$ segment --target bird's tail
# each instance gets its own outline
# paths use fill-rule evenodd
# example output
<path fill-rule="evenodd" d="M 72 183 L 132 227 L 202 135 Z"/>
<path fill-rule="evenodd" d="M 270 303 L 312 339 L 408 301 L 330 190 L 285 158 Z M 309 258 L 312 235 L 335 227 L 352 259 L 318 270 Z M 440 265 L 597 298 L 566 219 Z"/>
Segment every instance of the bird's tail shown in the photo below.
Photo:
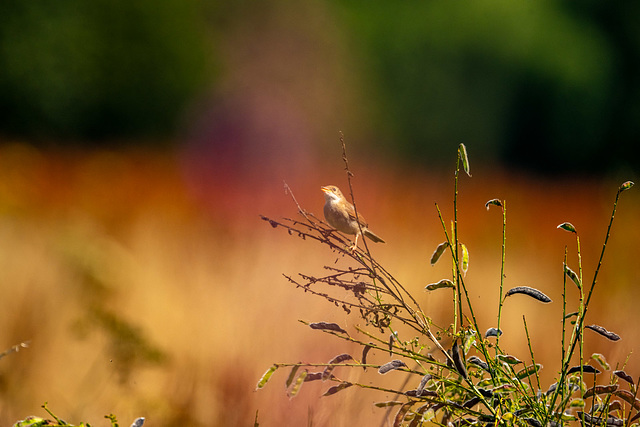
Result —
<path fill-rule="evenodd" d="M 374 233 L 367 229 L 366 228 L 363 232 L 366 237 L 367 237 L 374 242 L 379 243 L 386 243 L 385 241 Z"/>

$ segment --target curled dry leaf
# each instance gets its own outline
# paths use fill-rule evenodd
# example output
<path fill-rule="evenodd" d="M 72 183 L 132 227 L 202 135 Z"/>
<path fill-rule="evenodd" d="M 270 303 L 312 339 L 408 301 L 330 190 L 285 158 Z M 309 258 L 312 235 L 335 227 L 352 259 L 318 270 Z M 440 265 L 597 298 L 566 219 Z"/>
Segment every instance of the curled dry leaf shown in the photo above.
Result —
<path fill-rule="evenodd" d="M 381 366 L 378 370 L 379 374 L 384 374 L 390 371 L 398 369 L 407 366 L 405 363 L 400 360 L 392 360 L 392 361 L 385 364 Z"/>
<path fill-rule="evenodd" d="M 512 288 L 505 293 L 505 298 L 515 294 L 523 294 L 531 297 L 539 301 L 544 303 L 548 303 L 552 301 L 549 297 L 537 289 L 526 286 L 520 286 Z"/>
<path fill-rule="evenodd" d="M 586 329 L 590 329 L 599 334 L 612 341 L 617 341 L 621 339 L 620 336 L 613 332 L 607 331 L 604 327 L 597 325 L 593 324 L 595 325 L 591 325 L 585 326 Z"/>
<path fill-rule="evenodd" d="M 317 322 L 313 323 L 310 323 L 309 326 L 310 328 L 320 330 L 326 330 L 338 332 L 343 333 L 348 335 L 347 331 L 341 328 L 338 324 L 334 323 L 322 322 Z"/>

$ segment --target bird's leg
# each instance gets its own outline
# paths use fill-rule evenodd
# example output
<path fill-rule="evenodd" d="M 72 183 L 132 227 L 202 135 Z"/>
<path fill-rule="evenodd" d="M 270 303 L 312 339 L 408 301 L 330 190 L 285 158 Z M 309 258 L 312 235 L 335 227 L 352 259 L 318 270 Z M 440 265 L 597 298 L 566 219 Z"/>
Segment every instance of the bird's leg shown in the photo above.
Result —
<path fill-rule="evenodd" d="M 350 248 L 350 252 L 352 252 L 352 253 L 357 249 L 357 245 L 358 239 L 360 235 L 359 231 L 357 234 L 356 232 L 356 236 L 353 244 Z"/>

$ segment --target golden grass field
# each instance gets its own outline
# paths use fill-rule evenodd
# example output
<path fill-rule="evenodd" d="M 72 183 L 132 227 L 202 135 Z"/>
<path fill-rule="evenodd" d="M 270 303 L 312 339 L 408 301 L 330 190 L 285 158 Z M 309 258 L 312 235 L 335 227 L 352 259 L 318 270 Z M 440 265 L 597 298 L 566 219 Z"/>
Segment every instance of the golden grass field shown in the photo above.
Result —
<path fill-rule="evenodd" d="M 113 412 L 126 427 L 138 416 L 146 416 L 148 426 L 251 426 L 257 413 L 260 426 L 324 426 L 383 425 L 385 412 L 372 404 L 392 397 L 351 388 L 331 397 L 318 398 L 329 385 L 311 382 L 291 401 L 285 394 L 286 371 L 276 373 L 263 390 L 255 391 L 257 380 L 273 362 L 324 362 L 345 351 L 358 358 L 361 349 L 300 324 L 298 320 L 337 322 L 351 332 L 362 320 L 293 287 L 281 274 L 321 273 L 323 265 L 332 265 L 338 256 L 322 246 L 293 237 L 259 219 L 260 213 L 275 219 L 297 216 L 296 207 L 282 189 L 285 178 L 304 208 L 319 215 L 324 201 L 319 186 L 328 184 L 347 185 L 340 159 L 290 176 L 219 171 L 213 180 L 193 186 L 188 165 L 177 154 L 140 151 L 45 152 L 14 143 L 0 148 L 0 351 L 27 340 L 29 347 L 0 359 L 0 425 L 6 426 L 29 415 L 44 416 L 44 401 L 60 417 L 71 423 L 89 422 L 94 426 L 109 425 L 103 416 Z M 564 221 L 572 222 L 581 234 L 585 282 L 590 282 L 603 241 L 616 190 L 627 177 L 612 179 L 535 180 L 512 172 L 495 171 L 472 163 L 473 178 L 460 178 L 460 232 L 472 255 L 467 280 L 482 328 L 495 326 L 500 269 L 501 215 L 498 210 L 485 211 L 484 202 L 493 198 L 507 199 L 506 287 L 526 285 L 540 289 L 555 301 L 546 306 L 515 296 L 504 305 L 502 348 L 529 361 L 521 318 L 526 315 L 545 387 L 551 383 L 559 366 L 562 305 L 562 258 L 567 245 L 570 265 L 577 270 L 574 236 L 555 228 Z M 451 304 L 446 292 L 426 294 L 423 286 L 448 276 L 451 267 L 445 261 L 432 268 L 427 261 L 436 246 L 444 240 L 433 202 L 438 202 L 448 220 L 452 214 L 453 167 L 430 173 L 362 165 L 351 159 L 358 205 L 375 232 L 386 239 L 386 245 L 370 245 L 375 257 L 415 294 L 424 311 L 442 326 L 451 322 Z M 623 363 L 640 341 L 637 319 L 640 277 L 636 263 L 640 232 L 640 196 L 637 187 L 623 195 L 587 323 L 598 323 L 624 337 L 613 344 L 594 334 L 585 335 L 585 353 L 602 352 L 611 364 Z M 335 371 L 337 376 L 378 382 L 375 372 Z M 627 371 L 636 377 L 640 374 L 639 355 L 631 354 Z M 405 379 L 400 372 L 387 374 L 383 380 L 399 385 Z M 371 363 L 386 363 L 389 355 L 370 352 Z M 576 308 L 577 291 L 569 285 L 570 306 Z"/>

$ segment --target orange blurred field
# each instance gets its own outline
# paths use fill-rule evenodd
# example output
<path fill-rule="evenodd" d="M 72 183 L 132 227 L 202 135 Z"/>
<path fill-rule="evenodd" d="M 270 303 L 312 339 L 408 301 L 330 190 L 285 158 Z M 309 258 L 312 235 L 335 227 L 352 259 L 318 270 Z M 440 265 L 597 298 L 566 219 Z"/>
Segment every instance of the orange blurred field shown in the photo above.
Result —
<path fill-rule="evenodd" d="M 302 172 L 219 169 L 207 181 L 194 178 L 189 160 L 178 154 L 140 151 L 45 152 L 17 144 L 0 147 L 0 351 L 27 340 L 31 346 L 0 360 L 0 425 L 9 425 L 30 415 L 44 416 L 43 402 L 67 422 L 109 425 L 103 416 L 113 412 L 123 426 L 144 415 L 149 426 L 247 426 L 257 417 L 261 426 L 306 425 L 323 426 L 380 425 L 386 412 L 373 406 L 373 402 L 394 398 L 352 388 L 330 397 L 318 398 L 329 385 L 309 382 L 292 401 L 285 394 L 286 373 L 278 371 L 264 389 L 255 392 L 256 381 L 273 362 L 325 362 L 341 352 L 361 353 L 359 348 L 305 327 L 298 320 L 337 322 L 351 331 L 362 320 L 294 288 L 281 274 L 318 273 L 336 261 L 336 255 L 324 247 L 292 237 L 260 220 L 260 213 L 275 219 L 295 216 L 297 210 L 281 184 L 285 179 L 304 208 L 320 215 L 323 201 L 319 186 L 328 184 L 347 185 L 339 158 L 328 164 L 313 163 Z M 526 285 L 538 288 L 553 298 L 554 304 L 542 305 L 515 296 L 504 307 L 502 348 L 529 361 L 521 318 L 525 314 L 546 388 L 559 368 L 562 306 L 562 258 L 567 245 L 570 265 L 577 270 L 575 238 L 555 227 L 566 220 L 576 225 L 581 237 L 585 282 L 590 282 L 599 255 L 617 186 L 624 180 L 535 180 L 509 172 L 492 171 L 472 163 L 473 178 L 460 178 L 460 231 L 472 255 L 467 279 L 481 328 L 495 327 L 500 269 L 501 217 L 499 210 L 486 211 L 483 203 L 492 198 L 507 199 L 506 287 Z M 413 290 L 424 311 L 442 326 L 450 322 L 451 300 L 443 294 L 425 294 L 424 286 L 448 276 L 450 268 L 445 261 L 432 268 L 427 262 L 436 245 L 444 240 L 433 202 L 437 202 L 450 220 L 453 186 L 451 169 L 430 174 L 370 165 L 366 168 L 353 158 L 357 202 L 375 231 L 389 243 L 371 247 L 377 259 L 409 289 Z M 635 261 L 640 234 L 640 197 L 636 187 L 623 195 L 587 323 L 599 323 L 624 338 L 613 344 L 594 334 L 586 335 L 585 353 L 602 352 L 611 364 L 622 363 L 640 340 L 636 322 L 640 277 Z M 335 374 L 362 381 L 377 381 L 376 374 L 344 371 Z M 636 377 L 640 374 L 639 357 L 632 353 L 627 371 Z M 373 363 L 387 362 L 388 354 L 370 353 Z M 577 291 L 569 285 L 570 307 L 577 307 Z M 384 380 L 400 385 L 405 378 L 399 373 Z"/>

